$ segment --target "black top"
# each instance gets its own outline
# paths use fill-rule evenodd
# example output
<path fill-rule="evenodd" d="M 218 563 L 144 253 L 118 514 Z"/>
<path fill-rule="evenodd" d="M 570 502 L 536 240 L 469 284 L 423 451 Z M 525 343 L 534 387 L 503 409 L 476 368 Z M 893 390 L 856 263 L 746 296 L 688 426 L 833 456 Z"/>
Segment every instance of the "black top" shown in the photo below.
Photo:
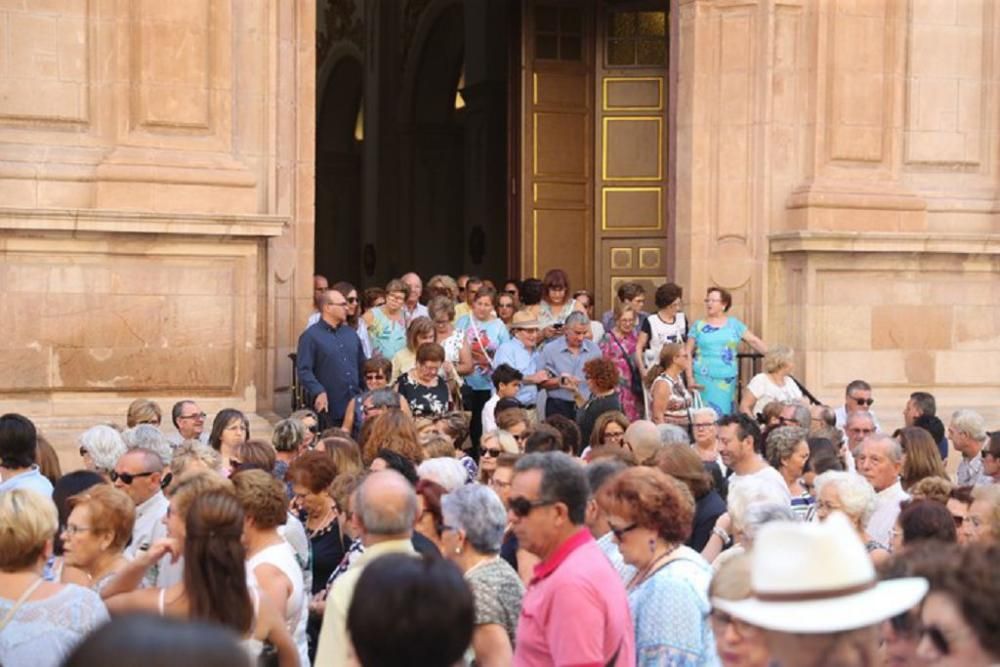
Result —
<path fill-rule="evenodd" d="M 500 551 L 500 557 L 513 567 L 517 572 L 517 552 L 519 547 L 519 543 L 517 538 L 513 531 L 507 531 L 504 535 Z"/>
<path fill-rule="evenodd" d="M 727 506 L 718 493 L 713 489 L 696 500 L 695 512 L 693 520 L 693 531 L 686 544 L 699 553 L 705 546 L 711 535 L 717 519 L 727 511 Z"/>
<path fill-rule="evenodd" d="M 703 461 L 703 467 L 708 474 L 712 477 L 714 488 L 718 493 L 724 502 L 728 494 L 728 482 L 727 478 L 723 473 L 717 461 Z"/>
<path fill-rule="evenodd" d="M 396 390 L 407 402 L 414 417 L 423 416 L 440 416 L 449 410 L 450 395 L 447 383 L 438 377 L 433 387 L 424 386 L 411 378 L 409 373 L 404 373 L 397 379 Z"/>
<path fill-rule="evenodd" d="M 618 392 L 615 391 L 605 396 L 593 398 L 582 407 L 578 409 L 576 422 L 581 432 L 581 443 L 585 447 L 589 444 L 592 431 L 596 420 L 603 414 L 610 411 L 622 411 Z"/>
<path fill-rule="evenodd" d="M 310 531 L 308 533 L 311 545 L 312 555 L 312 595 L 324 589 L 331 574 L 340 562 L 350 545 L 350 540 L 345 541 L 340 534 L 338 521 L 333 520 L 325 527 L 314 533 Z"/>

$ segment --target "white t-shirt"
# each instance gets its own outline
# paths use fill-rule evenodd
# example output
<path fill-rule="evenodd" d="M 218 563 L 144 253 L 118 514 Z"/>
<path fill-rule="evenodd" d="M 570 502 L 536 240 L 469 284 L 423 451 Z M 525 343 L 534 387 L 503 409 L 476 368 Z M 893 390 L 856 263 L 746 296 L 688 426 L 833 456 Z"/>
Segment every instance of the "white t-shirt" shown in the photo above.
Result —
<path fill-rule="evenodd" d="M 657 363 L 663 345 L 670 343 L 680 343 L 684 342 L 687 332 L 686 316 L 681 312 L 677 312 L 673 323 L 668 323 L 662 320 L 658 313 L 654 313 L 645 319 L 641 326 L 640 331 L 647 334 L 649 341 L 643 355 L 643 360 L 647 368 Z"/>
<path fill-rule="evenodd" d="M 743 475 L 735 473 L 729 477 L 729 484 L 730 494 L 735 486 L 744 483 L 752 482 L 766 486 L 769 493 L 772 490 L 777 495 L 783 496 L 790 505 L 791 501 L 791 495 L 788 486 L 780 473 L 769 464 L 754 473 Z"/>
<path fill-rule="evenodd" d="M 495 392 L 489 400 L 485 403 L 481 414 L 482 430 L 483 435 L 497 429 L 497 426 L 494 413 L 496 406 L 501 397 Z"/>
<path fill-rule="evenodd" d="M 790 377 L 786 376 L 782 386 L 778 386 L 767 373 L 757 373 L 748 384 L 747 388 L 757 399 L 753 409 L 754 414 L 760 414 L 766 405 L 774 401 L 784 402 L 800 400 L 803 395 L 795 381 Z"/>

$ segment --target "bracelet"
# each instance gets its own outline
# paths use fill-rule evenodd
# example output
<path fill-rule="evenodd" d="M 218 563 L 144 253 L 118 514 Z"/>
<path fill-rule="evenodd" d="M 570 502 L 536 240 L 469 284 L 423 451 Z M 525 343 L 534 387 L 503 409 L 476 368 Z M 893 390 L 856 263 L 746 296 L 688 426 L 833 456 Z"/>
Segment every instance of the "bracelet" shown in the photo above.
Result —
<path fill-rule="evenodd" d="M 729 534 L 722 528 L 717 526 L 712 529 L 713 535 L 718 536 L 721 540 L 724 547 L 729 545 L 731 542 L 731 538 Z"/>

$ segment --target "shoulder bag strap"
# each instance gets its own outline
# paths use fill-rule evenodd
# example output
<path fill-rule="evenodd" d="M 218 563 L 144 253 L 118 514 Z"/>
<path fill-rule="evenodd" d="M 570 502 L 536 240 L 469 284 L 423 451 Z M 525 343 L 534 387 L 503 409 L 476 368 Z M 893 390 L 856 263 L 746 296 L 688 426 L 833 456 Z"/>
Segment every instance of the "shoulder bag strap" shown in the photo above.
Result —
<path fill-rule="evenodd" d="M 470 312 L 469 317 L 470 326 L 474 329 L 476 342 L 479 344 L 490 365 L 491 370 L 495 368 L 494 360 L 487 349 L 482 344 L 480 336 L 480 332 L 475 322 L 475 316 Z"/>
<path fill-rule="evenodd" d="M 39 587 L 44 582 L 40 575 L 21 595 L 0 622 L 0 631 L 2 631 L 10 622 L 19 609 Z"/>

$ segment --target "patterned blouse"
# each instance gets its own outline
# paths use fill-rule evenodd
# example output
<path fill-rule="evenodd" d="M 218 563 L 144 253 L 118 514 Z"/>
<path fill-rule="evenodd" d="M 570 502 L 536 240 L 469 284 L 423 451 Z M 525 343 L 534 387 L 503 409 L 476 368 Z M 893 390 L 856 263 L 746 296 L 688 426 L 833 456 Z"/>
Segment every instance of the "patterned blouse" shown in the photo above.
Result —
<path fill-rule="evenodd" d="M 524 586 L 517 573 L 506 560 L 498 557 L 471 568 L 466 574 L 466 578 L 473 592 L 475 601 L 475 625 L 496 624 L 501 625 L 505 630 L 513 647 L 515 643 L 515 634 L 521 610 Z"/>
<path fill-rule="evenodd" d="M 411 373 L 404 373 L 398 379 L 396 385 L 397 392 L 407 401 L 414 417 L 425 416 L 440 416 L 449 410 L 450 398 L 449 388 L 445 381 L 438 377 L 434 386 L 430 387 L 421 384 L 411 377 Z"/>

